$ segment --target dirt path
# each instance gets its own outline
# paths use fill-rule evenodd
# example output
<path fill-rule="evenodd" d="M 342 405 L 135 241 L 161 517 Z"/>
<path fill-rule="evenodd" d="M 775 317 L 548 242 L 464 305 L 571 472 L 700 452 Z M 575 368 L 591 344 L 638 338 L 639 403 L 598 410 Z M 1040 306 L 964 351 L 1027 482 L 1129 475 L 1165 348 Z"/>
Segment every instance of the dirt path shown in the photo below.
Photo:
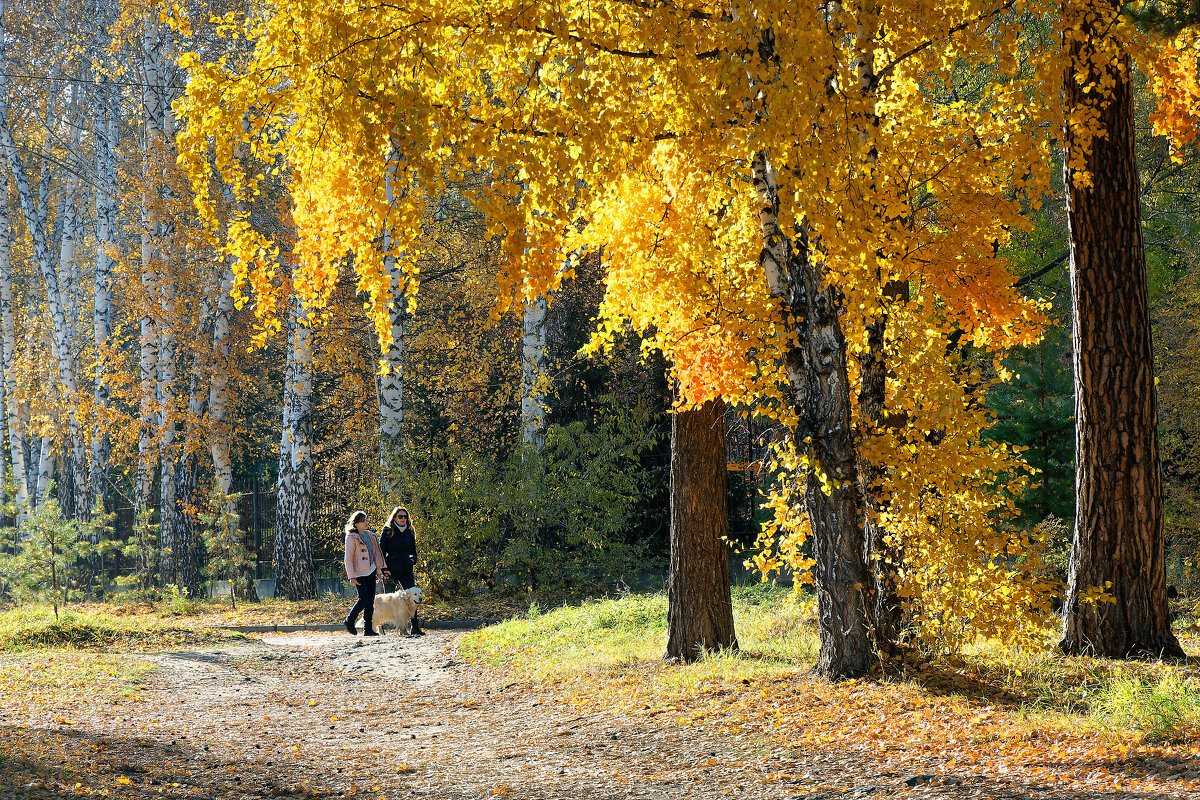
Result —
<path fill-rule="evenodd" d="M 234 648 L 153 655 L 160 668 L 137 703 L 77 709 L 73 717 L 32 721 L 24 733 L 31 759 L 65 758 L 66 765 L 41 764 L 40 778 L 22 786 L 0 787 L 0 797 L 60 798 L 103 791 L 114 780 L 117 789 L 108 795 L 135 798 L 252 798 L 278 796 L 421 798 L 705 798 L 730 797 L 827 799 L 846 797 L 1040 798 L 1183 797 L 1179 794 L 1068 793 L 1026 784 L 1017 775 L 942 777 L 889 773 L 867 754 L 829 753 L 816 759 L 748 739 L 609 712 L 581 714 L 457 662 L 455 649 L 459 634 L 438 632 L 419 639 L 390 635 L 371 640 L 334 634 L 280 634 Z"/>

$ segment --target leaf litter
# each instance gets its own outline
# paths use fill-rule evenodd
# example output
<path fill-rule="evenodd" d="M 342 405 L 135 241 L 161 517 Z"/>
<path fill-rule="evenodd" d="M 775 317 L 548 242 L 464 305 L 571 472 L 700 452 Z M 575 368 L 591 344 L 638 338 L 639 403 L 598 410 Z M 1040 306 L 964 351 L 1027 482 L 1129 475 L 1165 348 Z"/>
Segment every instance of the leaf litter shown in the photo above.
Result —
<path fill-rule="evenodd" d="M 457 633 L 370 639 L 305 632 L 216 648 L 124 657 L 156 668 L 107 666 L 51 695 L 0 697 L 0 785 L 6 797 L 241 798 L 281 797 L 444 798 L 664 798 L 791 797 L 812 800 L 846 797 L 1040 798 L 1200 798 L 1200 785 L 1189 775 L 1200 752 L 1118 743 L 1085 731 L 1042 731 L 1003 709 L 960 698 L 930 695 L 903 684 L 862 682 L 827 685 L 799 671 L 730 684 L 714 679 L 690 689 L 656 692 L 665 663 L 628 664 L 618 673 L 530 680 L 502 669 L 483 670 L 460 659 Z"/>

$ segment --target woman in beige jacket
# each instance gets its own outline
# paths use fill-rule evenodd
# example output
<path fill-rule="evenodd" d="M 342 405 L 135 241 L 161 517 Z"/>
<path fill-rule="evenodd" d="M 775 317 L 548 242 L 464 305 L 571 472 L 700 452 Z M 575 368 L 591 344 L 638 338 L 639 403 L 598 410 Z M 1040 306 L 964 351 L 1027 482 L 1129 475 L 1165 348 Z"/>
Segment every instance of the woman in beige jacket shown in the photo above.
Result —
<path fill-rule="evenodd" d="M 345 527 L 345 556 L 344 565 L 351 584 L 356 587 L 358 599 L 343 623 L 351 635 L 356 634 L 356 620 L 361 610 L 364 618 L 364 636 L 378 636 L 373 627 L 373 610 L 377 579 L 382 572 L 384 578 L 390 577 L 376 534 L 367 529 L 367 517 L 364 511 L 356 511 L 350 517 Z"/>

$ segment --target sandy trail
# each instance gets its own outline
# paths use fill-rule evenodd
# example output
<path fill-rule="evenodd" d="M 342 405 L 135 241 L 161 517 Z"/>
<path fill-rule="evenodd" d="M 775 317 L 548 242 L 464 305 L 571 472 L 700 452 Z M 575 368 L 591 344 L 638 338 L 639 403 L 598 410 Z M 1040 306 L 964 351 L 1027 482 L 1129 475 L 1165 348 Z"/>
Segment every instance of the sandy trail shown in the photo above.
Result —
<path fill-rule="evenodd" d="M 47 777 L 35 786 L 0 788 L 0 797 L 63 798 L 81 793 L 64 789 L 80 775 L 95 775 L 97 787 L 118 775 L 122 798 L 368 797 L 373 798 L 639 798 L 654 799 L 750 797 L 822 800 L 845 797 L 1038 798 L 1165 797 L 1169 795 L 1068 792 L 1027 785 L 1017 776 L 938 778 L 882 772 L 877 762 L 846 753 L 803 756 L 770 743 L 608 711 L 583 714 L 457 661 L 455 632 L 437 632 L 418 638 L 390 634 L 373 640 L 332 633 L 274 634 L 242 646 L 152 655 L 159 668 L 138 703 L 77 709 L 71 719 L 41 720 L 22 733 L 32 753 L 64 753 L 71 768 L 42 766 Z M 3 719 L 6 732 L 13 733 L 12 719 Z"/>

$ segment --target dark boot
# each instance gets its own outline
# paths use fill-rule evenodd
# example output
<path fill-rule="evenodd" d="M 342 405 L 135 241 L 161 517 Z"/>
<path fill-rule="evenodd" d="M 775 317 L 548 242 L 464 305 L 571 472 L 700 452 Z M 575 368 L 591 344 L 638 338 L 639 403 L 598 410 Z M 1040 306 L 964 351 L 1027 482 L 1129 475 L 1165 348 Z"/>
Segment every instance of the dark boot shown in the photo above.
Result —
<path fill-rule="evenodd" d="M 414 636 L 423 636 L 424 634 L 419 625 L 418 618 L 414 613 L 411 623 L 410 633 Z"/>
<path fill-rule="evenodd" d="M 353 614 L 344 619 L 344 625 L 347 631 L 352 635 L 357 635 L 357 630 L 355 625 L 357 614 Z"/>
<path fill-rule="evenodd" d="M 368 615 L 364 615 L 364 636 L 379 636 L 380 634 L 374 630 L 372 617 Z"/>

